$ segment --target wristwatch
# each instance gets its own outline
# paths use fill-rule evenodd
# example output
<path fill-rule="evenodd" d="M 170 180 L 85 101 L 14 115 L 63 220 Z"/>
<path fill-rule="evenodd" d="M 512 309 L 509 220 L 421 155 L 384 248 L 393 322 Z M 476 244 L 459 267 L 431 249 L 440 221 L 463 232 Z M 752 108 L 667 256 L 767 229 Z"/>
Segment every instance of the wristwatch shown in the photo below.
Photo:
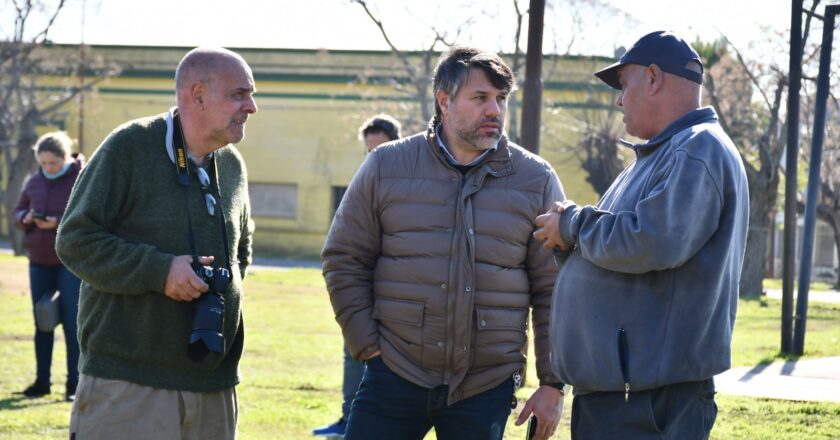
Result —
<path fill-rule="evenodd" d="M 557 382 L 559 383 L 547 383 L 543 384 L 554 388 L 560 391 L 561 395 L 565 396 L 567 392 L 567 387 L 569 386 L 561 382 Z"/>

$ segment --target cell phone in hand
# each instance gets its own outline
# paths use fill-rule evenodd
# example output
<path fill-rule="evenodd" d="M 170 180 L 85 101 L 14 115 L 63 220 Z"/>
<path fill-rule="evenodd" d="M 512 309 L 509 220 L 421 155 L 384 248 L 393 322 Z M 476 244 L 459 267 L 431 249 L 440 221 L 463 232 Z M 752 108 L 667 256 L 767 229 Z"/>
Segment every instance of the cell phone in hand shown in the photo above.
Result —
<path fill-rule="evenodd" d="M 538 422 L 536 416 L 531 416 L 528 423 L 526 440 L 530 440 L 533 439 L 536 433 Z"/>
<path fill-rule="evenodd" d="M 41 213 L 35 212 L 33 213 L 32 214 L 32 218 L 44 221 L 46 221 L 47 217 L 48 216 L 44 213 Z"/>

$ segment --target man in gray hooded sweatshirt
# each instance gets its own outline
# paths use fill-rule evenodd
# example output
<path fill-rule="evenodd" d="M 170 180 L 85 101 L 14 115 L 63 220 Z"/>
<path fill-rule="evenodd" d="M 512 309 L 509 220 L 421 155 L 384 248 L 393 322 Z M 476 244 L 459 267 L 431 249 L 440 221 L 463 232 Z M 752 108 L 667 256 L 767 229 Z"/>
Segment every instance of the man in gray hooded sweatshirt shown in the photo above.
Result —
<path fill-rule="evenodd" d="M 556 204 L 549 212 L 535 219 L 540 229 L 533 233 L 564 261 L 553 294 L 550 332 L 552 367 L 562 381 L 575 387 L 571 425 L 573 438 L 687 439 L 708 438 L 716 416 L 713 376 L 730 367 L 731 337 L 737 309 L 739 279 L 744 256 L 749 210 L 748 184 L 738 151 L 718 123 L 714 109 L 699 106 L 703 68 L 699 55 L 683 40 L 669 32 L 655 32 L 642 37 L 618 62 L 596 73 L 603 82 L 621 91 L 616 103 L 623 111 L 627 133 L 649 141 L 636 145 L 625 142 L 637 155 L 595 206 L 580 206 L 570 201 Z"/>

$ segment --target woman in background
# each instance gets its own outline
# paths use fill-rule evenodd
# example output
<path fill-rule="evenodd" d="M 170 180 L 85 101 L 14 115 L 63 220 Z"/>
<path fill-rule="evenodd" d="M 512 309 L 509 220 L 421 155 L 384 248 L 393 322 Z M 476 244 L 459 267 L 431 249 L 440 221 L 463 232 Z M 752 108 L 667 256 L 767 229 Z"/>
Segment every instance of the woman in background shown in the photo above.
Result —
<path fill-rule="evenodd" d="M 83 156 L 70 154 L 73 142 L 65 132 L 53 132 L 44 135 L 39 139 L 33 149 L 40 168 L 25 184 L 14 213 L 15 226 L 25 232 L 24 245 L 28 255 L 31 291 L 33 306 L 45 294 L 51 295 L 56 291 L 60 292 L 60 314 L 67 350 L 67 377 L 65 399 L 70 401 L 74 400 L 78 377 L 79 344 L 77 337 L 77 320 L 80 280 L 62 264 L 55 252 L 56 231 L 66 207 L 71 191 L 83 164 Z M 21 393 L 28 397 L 38 397 L 50 394 L 51 390 L 50 374 L 54 339 L 54 333 L 39 331 L 36 325 L 35 346 L 37 373 L 35 382 Z"/>

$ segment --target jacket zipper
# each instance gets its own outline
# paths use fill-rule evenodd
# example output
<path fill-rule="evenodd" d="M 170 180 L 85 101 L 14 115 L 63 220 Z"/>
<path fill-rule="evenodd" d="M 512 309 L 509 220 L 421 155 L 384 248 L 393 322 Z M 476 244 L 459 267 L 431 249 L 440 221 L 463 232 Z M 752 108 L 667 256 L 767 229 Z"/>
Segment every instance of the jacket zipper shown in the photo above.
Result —
<path fill-rule="evenodd" d="M 629 400 L 630 385 L 629 366 L 629 351 L 625 329 L 619 327 L 618 332 L 618 351 L 620 366 L 624 382 L 625 394 L 625 403 Z"/>
<path fill-rule="evenodd" d="M 466 176 L 462 175 L 458 182 L 459 186 L 457 199 L 455 224 L 453 226 L 453 236 L 451 244 L 450 257 L 450 272 L 446 316 L 447 323 L 445 335 L 445 365 L 443 373 L 443 383 L 448 385 L 451 377 L 452 337 L 454 334 L 453 328 L 454 324 L 454 317 L 452 311 L 454 307 L 454 302 L 458 293 L 457 289 L 458 279 L 456 275 L 456 269 L 458 266 L 458 259 L 456 255 L 459 247 L 458 243 L 461 237 L 462 222 L 463 216 L 461 199 Z"/>

